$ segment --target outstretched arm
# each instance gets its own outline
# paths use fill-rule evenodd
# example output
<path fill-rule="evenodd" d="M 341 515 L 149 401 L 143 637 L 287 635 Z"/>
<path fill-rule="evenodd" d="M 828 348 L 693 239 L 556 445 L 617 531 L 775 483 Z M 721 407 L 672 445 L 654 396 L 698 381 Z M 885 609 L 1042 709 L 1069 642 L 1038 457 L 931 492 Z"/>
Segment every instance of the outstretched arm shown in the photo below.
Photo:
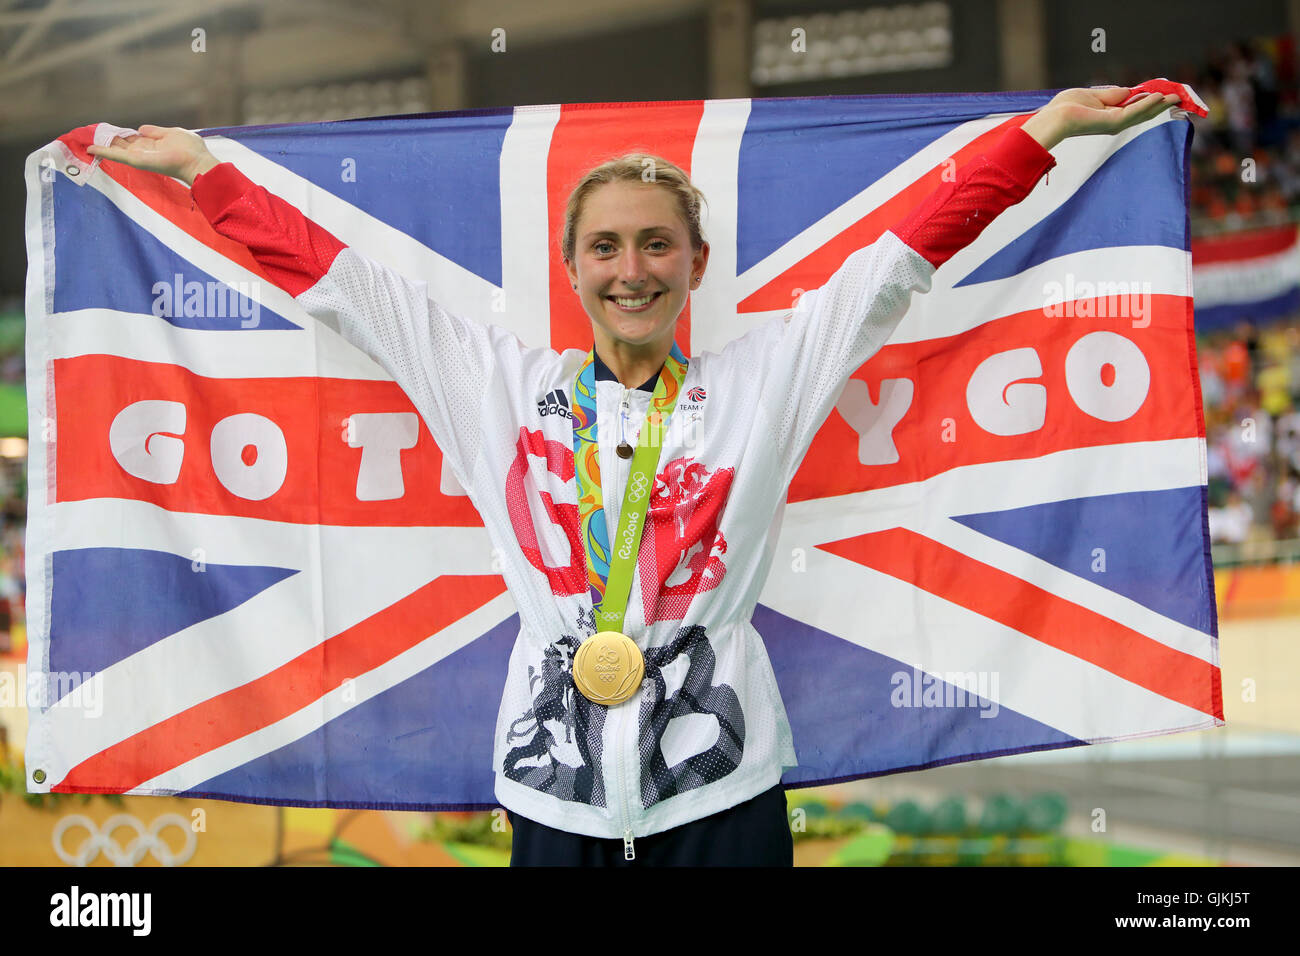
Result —
<path fill-rule="evenodd" d="M 1002 211 L 1025 198 L 1044 173 L 1056 164 L 1049 150 L 1068 137 L 1087 135 L 1112 135 L 1149 120 L 1178 103 L 1178 95 L 1150 93 L 1123 107 L 1117 105 L 1133 95 L 1128 87 L 1111 87 L 1094 89 L 1072 89 L 1061 92 L 1016 129 L 1010 129 L 992 149 L 969 162 L 953 181 L 944 183 L 915 208 L 910 215 L 890 231 L 937 268 L 958 251 L 972 243 Z"/>

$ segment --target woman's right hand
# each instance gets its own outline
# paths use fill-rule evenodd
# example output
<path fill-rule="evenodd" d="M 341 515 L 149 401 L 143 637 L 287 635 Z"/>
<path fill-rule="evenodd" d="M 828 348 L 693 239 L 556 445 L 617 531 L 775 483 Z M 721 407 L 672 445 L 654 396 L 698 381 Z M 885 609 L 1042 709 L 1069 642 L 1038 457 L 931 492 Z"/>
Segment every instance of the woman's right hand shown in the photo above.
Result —
<path fill-rule="evenodd" d="M 196 177 L 219 164 L 208 150 L 202 137 L 180 127 L 167 128 L 142 124 L 137 135 L 115 137 L 109 146 L 90 145 L 87 150 L 91 155 L 179 179 L 191 186 Z"/>

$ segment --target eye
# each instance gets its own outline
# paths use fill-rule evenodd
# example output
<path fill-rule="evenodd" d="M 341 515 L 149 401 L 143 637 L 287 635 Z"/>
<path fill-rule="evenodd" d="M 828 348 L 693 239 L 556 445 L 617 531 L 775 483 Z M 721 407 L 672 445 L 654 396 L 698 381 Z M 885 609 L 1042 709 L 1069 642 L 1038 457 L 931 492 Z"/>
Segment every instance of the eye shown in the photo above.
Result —
<path fill-rule="evenodd" d="M 612 249 L 612 243 L 607 240 L 600 240 L 591 248 L 598 254 L 604 254 L 601 247 L 608 246 Z"/>
<path fill-rule="evenodd" d="M 652 245 L 659 245 L 662 250 L 666 250 L 671 245 L 666 240 L 659 238 L 652 240 Z"/>

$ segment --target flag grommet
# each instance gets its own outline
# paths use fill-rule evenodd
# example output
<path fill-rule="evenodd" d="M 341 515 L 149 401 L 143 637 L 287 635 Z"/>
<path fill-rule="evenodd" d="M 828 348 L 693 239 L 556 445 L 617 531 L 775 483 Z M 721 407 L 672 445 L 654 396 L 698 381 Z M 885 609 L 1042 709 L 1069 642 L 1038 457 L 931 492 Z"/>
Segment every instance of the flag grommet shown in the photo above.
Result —
<path fill-rule="evenodd" d="M 69 164 L 66 168 L 66 172 L 71 176 L 75 176 L 79 175 L 80 171 L 80 167 L 74 164 Z"/>
<path fill-rule="evenodd" d="M 35 783 L 41 784 L 46 780 L 46 775 L 44 771 L 40 769 L 38 769 L 33 772 L 33 779 Z"/>

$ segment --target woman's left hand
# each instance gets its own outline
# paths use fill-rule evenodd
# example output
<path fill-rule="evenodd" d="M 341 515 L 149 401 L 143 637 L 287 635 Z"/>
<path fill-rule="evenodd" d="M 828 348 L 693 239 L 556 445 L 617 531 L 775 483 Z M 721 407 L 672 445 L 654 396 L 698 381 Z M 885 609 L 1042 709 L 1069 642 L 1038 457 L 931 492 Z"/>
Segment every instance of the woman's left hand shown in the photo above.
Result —
<path fill-rule="evenodd" d="M 1022 128 L 1048 150 L 1070 136 L 1101 134 L 1111 135 L 1150 119 L 1180 102 L 1176 94 L 1149 93 L 1123 107 L 1119 105 L 1131 96 L 1133 91 L 1126 87 L 1072 88 L 1061 92 L 1026 121 Z"/>

